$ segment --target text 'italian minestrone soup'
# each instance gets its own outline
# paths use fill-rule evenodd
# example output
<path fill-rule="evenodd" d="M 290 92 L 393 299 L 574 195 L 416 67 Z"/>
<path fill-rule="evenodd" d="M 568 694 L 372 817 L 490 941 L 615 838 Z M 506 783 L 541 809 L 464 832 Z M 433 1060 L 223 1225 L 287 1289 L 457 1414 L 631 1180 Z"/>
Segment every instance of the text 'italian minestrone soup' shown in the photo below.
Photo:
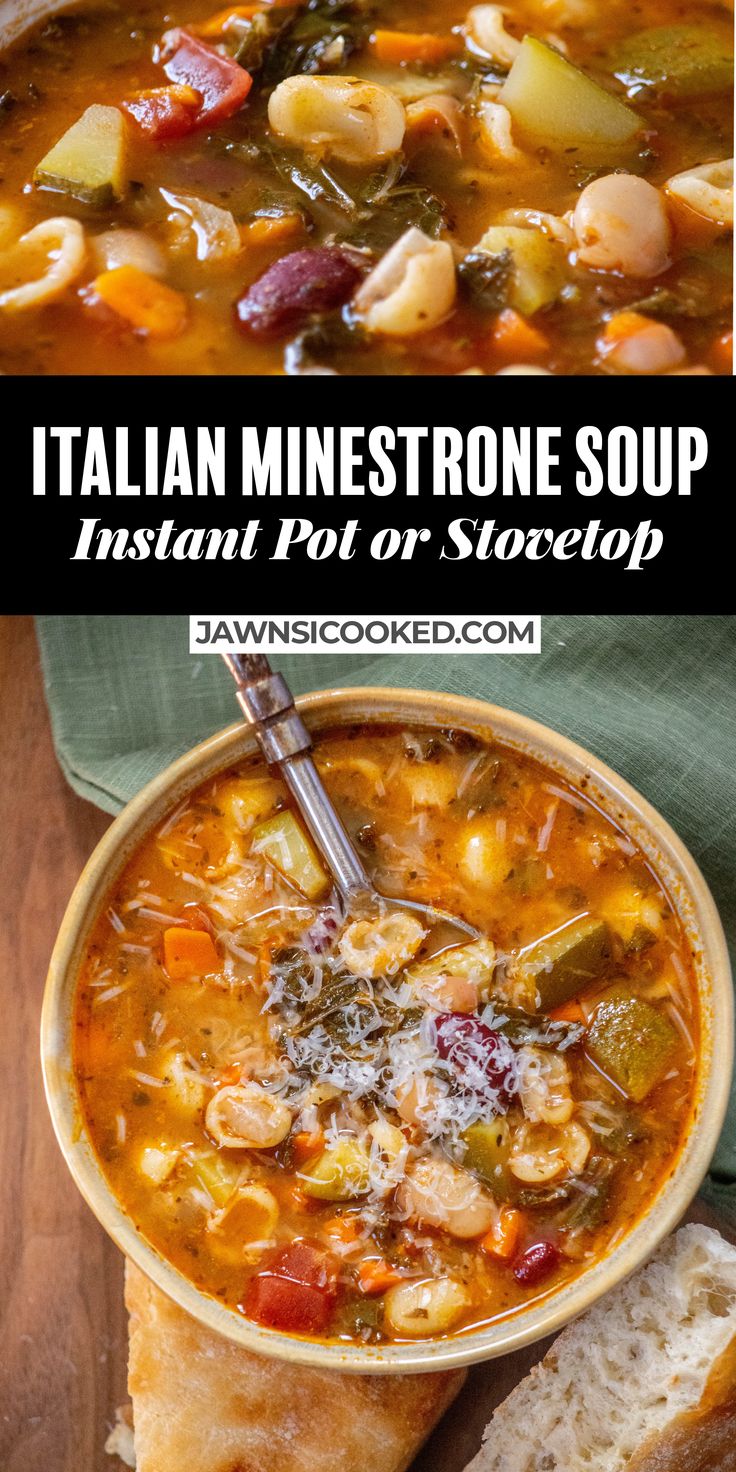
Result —
<path fill-rule="evenodd" d="M 512 0 L 503 5 L 465 0 L 262 0 L 210 10 L 211 0 L 179 0 L 167 10 L 153 0 L 95 0 L 94 5 L 50 19 L 0 57 L 0 368 L 8 373 L 241 374 L 729 373 L 730 369 L 731 232 L 733 219 L 731 18 L 719 4 L 676 0 Z"/>

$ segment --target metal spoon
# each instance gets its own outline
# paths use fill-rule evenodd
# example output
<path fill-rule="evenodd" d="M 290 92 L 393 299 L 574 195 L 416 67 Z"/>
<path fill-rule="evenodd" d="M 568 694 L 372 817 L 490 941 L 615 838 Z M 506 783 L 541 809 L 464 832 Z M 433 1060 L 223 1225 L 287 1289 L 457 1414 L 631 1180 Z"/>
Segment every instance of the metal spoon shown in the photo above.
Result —
<path fill-rule="evenodd" d="M 282 674 L 274 673 L 265 655 L 226 654 L 221 655 L 236 683 L 238 703 L 247 722 L 253 729 L 266 762 L 277 766 L 295 801 L 306 826 L 328 865 L 347 913 L 369 914 L 385 907 L 405 909 L 415 914 L 430 931 L 442 928 L 442 941 L 431 948 L 435 950 L 479 937 L 479 932 L 465 921 L 434 906 L 415 901 L 380 895 L 371 881 L 325 789 L 311 754 L 312 740 L 295 708 L 292 694 Z"/>

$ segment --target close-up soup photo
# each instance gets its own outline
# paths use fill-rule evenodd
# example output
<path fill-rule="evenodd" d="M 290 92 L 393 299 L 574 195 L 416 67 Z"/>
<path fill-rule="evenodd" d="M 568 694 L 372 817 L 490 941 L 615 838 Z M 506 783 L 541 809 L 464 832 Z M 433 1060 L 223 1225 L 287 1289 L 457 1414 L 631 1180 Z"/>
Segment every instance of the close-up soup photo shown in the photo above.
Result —
<path fill-rule="evenodd" d="M 519 0 L 441 5 L 429 0 L 272 0 L 211 10 L 205 0 L 179 0 L 167 9 L 153 0 L 97 0 L 72 6 L 3 2 L 0 12 L 0 371 L 13 375 L 722 375 L 731 373 L 733 43 L 731 14 L 721 4 L 683 0 Z"/>
<path fill-rule="evenodd" d="M 733 921 L 729 854 L 735 812 L 728 703 L 712 700 L 712 674 L 728 689 L 733 620 L 556 618 L 528 684 L 529 655 L 437 655 L 437 689 L 404 684 L 416 655 L 188 654 L 185 618 L 138 615 L 4 620 L 7 726 L 8 914 L 23 914 L 7 1036 L 15 1057 L 35 1054 L 17 1089 L 34 1107 L 8 1115 L 13 1313 L 0 1380 L 6 1472 L 308 1472 L 326 1464 L 347 1472 L 731 1472 L 736 1415 L 736 1175 L 730 1106 L 733 1072 L 733 992 L 726 933 Z M 34 775 L 22 803 L 13 793 L 12 766 L 32 752 Z"/>

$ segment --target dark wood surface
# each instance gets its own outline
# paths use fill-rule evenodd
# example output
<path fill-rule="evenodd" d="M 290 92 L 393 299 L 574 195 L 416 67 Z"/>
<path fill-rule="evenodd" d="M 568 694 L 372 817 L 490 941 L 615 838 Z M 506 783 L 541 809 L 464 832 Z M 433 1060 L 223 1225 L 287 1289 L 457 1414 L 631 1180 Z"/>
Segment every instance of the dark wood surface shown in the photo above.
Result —
<path fill-rule="evenodd" d="M 0 1472 L 116 1472 L 120 1464 L 104 1456 L 104 1441 L 116 1407 L 126 1401 L 126 1327 L 122 1296 L 122 1259 L 81 1199 L 67 1173 L 47 1116 L 38 1057 L 38 1028 L 45 973 L 55 934 L 76 878 L 110 819 L 71 793 L 56 762 L 45 705 L 35 637 L 30 619 L 0 619 L 0 840 L 3 854 L 0 893 L 0 1090 Z M 546 1347 L 541 1345 L 473 1369 L 463 1392 L 415 1463 L 414 1472 L 460 1472 L 477 1448 L 490 1413 Z M 704 1207 L 692 1215 L 713 1221 Z"/>

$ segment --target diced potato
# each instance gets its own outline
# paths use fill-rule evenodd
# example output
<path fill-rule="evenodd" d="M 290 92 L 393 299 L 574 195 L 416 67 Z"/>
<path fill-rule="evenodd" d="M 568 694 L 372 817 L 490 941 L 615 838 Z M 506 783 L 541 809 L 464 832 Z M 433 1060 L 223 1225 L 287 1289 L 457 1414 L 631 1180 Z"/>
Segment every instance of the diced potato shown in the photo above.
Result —
<path fill-rule="evenodd" d="M 587 1047 L 591 1056 L 605 1074 L 634 1102 L 639 1103 L 649 1094 L 667 1071 L 676 1052 L 678 1037 L 674 1027 L 667 1017 L 639 997 L 614 994 L 597 1007 L 587 1038 Z"/>
<path fill-rule="evenodd" d="M 491 255 L 499 255 L 506 251 L 511 253 L 512 264 L 508 290 L 508 305 L 527 317 L 558 298 L 566 280 L 566 256 L 562 245 L 539 230 L 512 226 L 499 225 L 488 228 L 475 248 Z"/>
<path fill-rule="evenodd" d="M 109 208 L 114 202 L 123 198 L 127 188 L 125 119 L 116 107 L 95 104 L 89 107 L 42 159 L 34 171 L 34 183 L 40 188 L 69 195 L 87 205 L 102 209 Z"/>
<path fill-rule="evenodd" d="M 469 883 L 487 888 L 495 887 L 503 883 L 510 866 L 506 844 L 498 837 L 495 817 L 491 819 L 480 817 L 467 825 L 459 850 L 459 866 L 462 875 Z"/>
<path fill-rule="evenodd" d="M 531 36 L 526 36 L 499 95 L 499 99 L 511 114 L 514 124 L 528 137 L 542 141 L 548 146 L 567 147 L 598 145 L 604 148 L 619 147 L 630 142 L 643 124 L 633 110 L 598 84 L 545 43 Z"/>
<path fill-rule="evenodd" d="M 508 1173 L 508 1164 L 510 1148 L 510 1135 L 508 1123 L 505 1119 L 500 1118 L 486 1122 L 479 1122 L 466 1129 L 462 1136 L 465 1146 L 463 1165 L 474 1173 L 489 1187 L 496 1200 L 508 1200 L 513 1193 L 513 1186 Z"/>
<path fill-rule="evenodd" d="M 265 819 L 272 810 L 278 798 L 283 796 L 283 788 L 275 779 L 265 778 L 236 778 L 228 781 L 218 788 L 216 795 L 217 805 L 238 830 L 245 831 L 255 822 Z"/>
<path fill-rule="evenodd" d="M 163 1184 L 173 1172 L 179 1159 L 179 1151 L 169 1146 L 144 1146 L 139 1159 L 139 1171 L 154 1184 L 159 1185 Z"/>
<path fill-rule="evenodd" d="M 645 895 L 634 884 L 624 882 L 605 892 L 600 907 L 600 913 L 609 923 L 612 929 L 620 935 L 625 942 L 629 943 L 636 932 L 643 927 L 652 933 L 655 939 L 661 933 L 663 926 L 661 908 L 652 898 Z"/>
<path fill-rule="evenodd" d="M 509 970 L 511 974 L 538 995 L 541 1011 L 548 1011 L 562 1005 L 577 996 L 603 977 L 611 959 L 610 933 L 606 922 L 587 914 L 567 924 L 523 949 Z"/>
<path fill-rule="evenodd" d="M 167 1106 L 175 1108 L 188 1115 L 195 1115 L 203 1108 L 207 1097 L 207 1086 L 199 1079 L 184 1055 L 176 1051 L 167 1059 L 165 1073 Z"/>
<path fill-rule="evenodd" d="M 329 886 L 329 877 L 322 863 L 315 846 L 293 813 L 286 810 L 259 824 L 253 831 L 252 851 L 261 854 L 271 863 L 310 900 L 318 899 Z"/>
<path fill-rule="evenodd" d="M 301 1189 L 309 1196 L 319 1199 L 341 1201 L 355 1198 L 365 1194 L 369 1187 L 370 1158 L 365 1148 L 357 1139 L 350 1137 L 339 1140 L 337 1144 L 323 1151 L 316 1161 L 310 1163 L 309 1174 L 300 1180 Z"/>
<path fill-rule="evenodd" d="M 379 1118 L 368 1126 L 368 1131 L 380 1151 L 391 1160 L 398 1159 L 407 1148 L 407 1141 L 401 1130 L 384 1118 Z"/>
<path fill-rule="evenodd" d="M 456 796 L 457 778 L 451 767 L 427 762 L 419 762 L 407 767 L 402 774 L 402 783 L 408 790 L 416 807 L 429 807 L 444 808 Z"/>
<path fill-rule="evenodd" d="M 463 1285 L 450 1278 L 444 1278 L 398 1284 L 387 1292 L 385 1300 L 385 1316 L 388 1328 L 396 1335 L 410 1337 L 428 1337 L 446 1332 L 454 1326 L 465 1311 L 470 1307 L 471 1299 Z"/>

